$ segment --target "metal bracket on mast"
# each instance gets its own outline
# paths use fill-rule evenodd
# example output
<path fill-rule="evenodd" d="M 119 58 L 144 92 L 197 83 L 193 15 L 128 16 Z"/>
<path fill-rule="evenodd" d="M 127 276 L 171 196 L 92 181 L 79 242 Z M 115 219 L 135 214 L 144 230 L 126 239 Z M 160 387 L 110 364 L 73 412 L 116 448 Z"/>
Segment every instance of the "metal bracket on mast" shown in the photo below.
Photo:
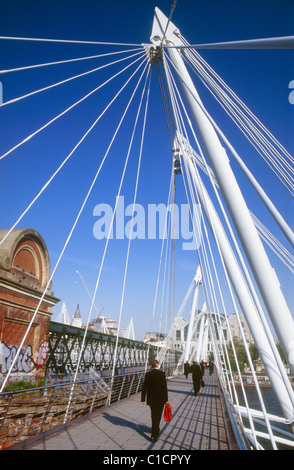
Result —
<path fill-rule="evenodd" d="M 180 156 L 180 149 L 178 148 L 174 148 L 172 149 L 173 155 L 173 170 L 175 175 L 181 174 L 182 172 Z"/>
<path fill-rule="evenodd" d="M 153 44 L 143 44 L 143 47 L 148 58 L 150 65 L 152 66 L 154 63 L 162 61 L 162 48 L 158 46 L 154 46 Z"/>
<path fill-rule="evenodd" d="M 155 10 L 155 15 L 150 39 L 152 44 L 142 44 L 151 65 L 155 64 L 154 63 L 162 61 L 163 57 L 162 54 L 162 50 L 163 46 L 167 44 L 166 39 L 167 32 L 174 37 L 173 42 L 174 45 L 182 45 L 180 38 L 180 33 L 179 29 L 174 26 L 172 22 L 170 22 L 165 32 L 162 27 L 162 22 L 165 17 L 161 11 L 156 7 Z"/>

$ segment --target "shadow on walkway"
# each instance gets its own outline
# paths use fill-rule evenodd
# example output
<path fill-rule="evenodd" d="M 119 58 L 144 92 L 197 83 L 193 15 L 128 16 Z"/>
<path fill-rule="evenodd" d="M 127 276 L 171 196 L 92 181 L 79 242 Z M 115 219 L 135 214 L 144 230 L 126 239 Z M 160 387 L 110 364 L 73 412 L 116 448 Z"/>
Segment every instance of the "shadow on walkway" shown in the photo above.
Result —
<path fill-rule="evenodd" d="M 102 414 L 104 419 L 105 419 L 110 423 L 115 426 L 125 427 L 129 429 L 133 429 L 135 431 L 141 436 L 147 439 L 148 440 L 150 440 L 150 427 L 146 425 L 138 424 L 134 423 L 133 421 L 127 420 L 118 416 L 115 416 L 105 412 L 103 413 Z"/>

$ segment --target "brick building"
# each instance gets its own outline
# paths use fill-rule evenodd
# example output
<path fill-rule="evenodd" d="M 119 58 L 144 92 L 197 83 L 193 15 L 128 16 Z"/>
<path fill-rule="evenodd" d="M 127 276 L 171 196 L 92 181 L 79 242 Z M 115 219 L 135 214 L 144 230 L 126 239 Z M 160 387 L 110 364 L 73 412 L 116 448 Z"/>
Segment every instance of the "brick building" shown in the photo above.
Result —
<path fill-rule="evenodd" d="M 0 246 L 0 384 L 2 384 L 23 341 L 23 344 L 13 368 L 9 376 L 9 381 L 28 380 L 36 380 L 44 377 L 51 317 L 51 309 L 59 301 L 51 290 L 51 282 L 43 298 L 44 291 L 50 279 L 50 264 L 48 251 L 45 242 L 37 231 L 30 229 L 14 229 Z M 3 240 L 8 231 L 0 229 L 0 241 Z"/>

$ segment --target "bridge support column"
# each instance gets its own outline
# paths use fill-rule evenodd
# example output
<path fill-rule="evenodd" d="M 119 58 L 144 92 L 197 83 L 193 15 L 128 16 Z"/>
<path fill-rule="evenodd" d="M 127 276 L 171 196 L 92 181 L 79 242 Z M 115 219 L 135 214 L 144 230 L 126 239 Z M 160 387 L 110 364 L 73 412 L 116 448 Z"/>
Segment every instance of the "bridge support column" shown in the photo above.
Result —
<path fill-rule="evenodd" d="M 283 350 L 294 376 L 294 323 L 288 306 L 283 295 L 276 275 L 269 261 L 235 177 L 231 168 L 230 163 L 225 151 L 220 142 L 213 127 L 194 98 L 195 95 L 201 103 L 196 90 L 189 76 L 179 52 L 174 49 L 170 49 L 170 56 L 176 67 L 187 100 L 189 105 L 209 162 L 216 178 L 246 255 L 255 279 Z M 193 90 L 193 96 L 190 91 Z"/>
<path fill-rule="evenodd" d="M 255 306 L 244 282 L 235 258 L 218 217 L 211 201 L 203 184 L 201 184 L 197 177 L 194 166 L 187 155 L 183 157 L 185 160 L 200 198 L 203 209 L 205 213 L 212 232 L 217 243 L 229 276 L 237 296 L 238 300 L 249 326 L 257 348 L 270 380 L 284 413 L 284 415 L 290 422 L 294 422 L 293 409 L 293 391 L 287 390 L 284 380 L 288 380 L 282 364 L 278 365 L 260 319 L 258 316 Z M 284 378 L 281 374 L 284 373 Z"/>
<path fill-rule="evenodd" d="M 194 280 L 195 284 L 194 292 L 191 310 L 190 315 L 188 330 L 186 343 L 184 357 L 184 362 L 189 361 L 189 359 L 191 351 L 191 342 L 193 338 L 193 334 L 196 312 L 198 303 L 199 295 L 199 288 L 201 281 L 200 266 L 197 270 Z"/>
<path fill-rule="evenodd" d="M 168 50 L 170 58 L 176 70 L 208 160 L 216 178 L 237 232 L 253 274 L 277 335 L 293 374 L 294 374 L 294 323 L 290 312 L 273 269 L 270 264 L 230 165 L 229 160 L 213 127 L 201 106 L 201 100 L 193 83 L 182 58 L 180 49 L 176 49 L 172 46 L 183 46 L 178 29 L 156 8 L 151 40 L 156 45 L 164 44 L 171 46 Z M 229 276 L 236 292 L 241 306 L 246 316 L 258 349 L 287 419 L 293 423 L 293 392 L 286 388 L 271 348 L 253 302 L 247 290 L 231 251 L 210 201 L 206 195 L 201 202 L 203 210 L 209 213 L 208 221 L 212 226 L 212 233 L 217 229 L 219 242 Z M 189 166 L 194 181 L 198 186 L 198 194 L 205 191 L 204 185 L 200 188 L 190 159 L 186 157 L 186 162 Z M 207 203 L 210 207 L 209 212 L 206 207 Z"/>

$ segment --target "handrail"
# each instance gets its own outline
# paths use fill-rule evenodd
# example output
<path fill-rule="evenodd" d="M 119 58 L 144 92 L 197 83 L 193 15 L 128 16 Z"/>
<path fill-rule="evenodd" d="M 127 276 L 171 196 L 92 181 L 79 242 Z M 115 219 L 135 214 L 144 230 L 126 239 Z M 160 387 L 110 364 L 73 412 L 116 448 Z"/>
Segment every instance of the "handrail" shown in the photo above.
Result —
<path fill-rule="evenodd" d="M 252 429 L 248 428 L 241 418 L 242 417 L 249 419 L 248 410 L 243 406 L 235 404 L 229 399 L 229 395 L 221 380 L 219 378 L 218 382 L 223 394 L 226 407 L 232 427 L 236 441 L 240 450 L 246 450 L 255 448 L 259 450 L 264 450 L 261 444 L 253 438 L 253 434 Z M 283 444 L 288 447 L 294 447 L 294 435 L 279 427 L 271 425 L 271 430 L 279 434 L 273 437 L 276 443 Z M 263 418 L 263 413 L 258 410 L 252 409 L 250 407 L 250 412 L 252 421 L 261 427 L 267 428 Z M 286 419 L 275 415 L 267 414 L 268 419 L 277 423 L 287 424 Z M 262 432 L 258 429 L 254 429 L 255 434 L 265 441 L 270 441 L 269 433 Z"/>
<path fill-rule="evenodd" d="M 122 375 L 86 379 L 73 382 L 67 382 L 27 389 L 4 392 L 0 394 L 0 449 L 3 450 L 41 433 L 52 429 L 68 421 L 82 416 L 106 405 L 108 399 L 111 404 L 140 391 L 142 386 L 145 372 L 141 371 Z M 70 406 L 68 410 L 69 399 L 71 395 Z"/>
<path fill-rule="evenodd" d="M 230 421 L 235 439 L 238 446 L 239 450 L 249 450 L 250 446 L 245 434 L 237 418 L 237 416 L 234 412 L 231 406 L 228 398 L 228 394 L 218 376 L 218 384 L 222 391 L 226 408 Z"/>

